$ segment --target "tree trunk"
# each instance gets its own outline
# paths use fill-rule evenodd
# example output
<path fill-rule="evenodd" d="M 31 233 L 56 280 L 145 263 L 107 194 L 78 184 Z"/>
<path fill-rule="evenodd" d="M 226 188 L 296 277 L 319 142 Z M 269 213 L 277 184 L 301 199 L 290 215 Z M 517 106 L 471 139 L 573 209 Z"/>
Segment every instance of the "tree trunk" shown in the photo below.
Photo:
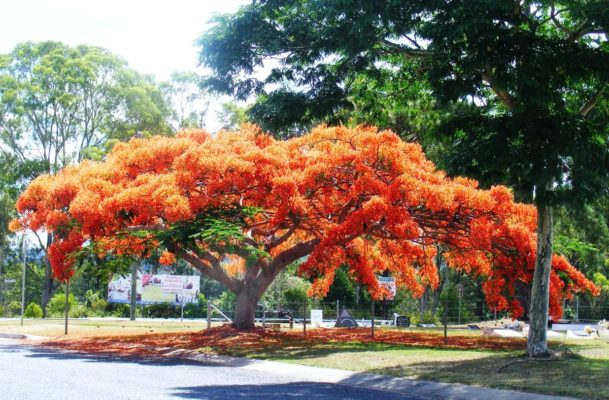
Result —
<path fill-rule="evenodd" d="M 47 260 L 45 263 L 45 272 L 42 290 L 41 307 L 43 311 L 43 318 L 47 318 L 47 310 L 46 308 L 50 300 L 54 294 L 57 287 L 54 280 L 52 276 L 52 269 L 49 262 Z"/>
<path fill-rule="evenodd" d="M 527 347 L 527 352 L 529 357 L 539 358 L 549 356 L 547 341 L 547 327 L 549 304 L 549 292 L 552 257 L 553 223 L 553 211 L 551 206 L 546 204 L 538 204 L 537 209 L 538 224 L 537 227 L 537 245 L 536 262 L 533 279 L 529 317 L 530 317 L 530 324 Z"/>
<path fill-rule="evenodd" d="M 274 271 L 266 271 L 258 266 L 248 272 L 257 271 L 250 275 L 246 273 L 244 284 L 237 296 L 233 326 L 238 329 L 250 329 L 255 328 L 255 314 L 259 300 L 266 291 L 277 275 L 283 269 L 278 269 Z"/>
<path fill-rule="evenodd" d="M 422 296 L 419 301 L 419 307 L 420 319 L 422 322 L 428 309 L 429 288 L 427 286 Z"/>
<path fill-rule="evenodd" d="M 257 294 L 252 292 L 252 290 L 245 287 L 237 296 L 233 326 L 238 329 L 251 329 L 255 327 L 255 314 L 259 298 Z"/>

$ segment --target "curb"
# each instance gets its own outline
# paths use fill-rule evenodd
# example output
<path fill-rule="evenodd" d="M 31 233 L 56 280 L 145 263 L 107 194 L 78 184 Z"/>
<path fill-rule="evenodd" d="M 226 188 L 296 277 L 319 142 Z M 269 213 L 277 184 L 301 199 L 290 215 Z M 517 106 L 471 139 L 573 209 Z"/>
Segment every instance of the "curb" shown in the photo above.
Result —
<path fill-rule="evenodd" d="M 472 386 L 455 383 L 447 383 L 412 379 L 326 368 L 314 367 L 302 365 L 210 354 L 202 354 L 197 351 L 164 347 L 144 346 L 150 349 L 155 349 L 164 357 L 190 360 L 206 364 L 247 369 L 253 371 L 278 375 L 305 377 L 305 381 L 335 384 L 410 395 L 413 399 L 438 400 L 442 399 L 459 400 L 575 400 L 575 398 L 531 393 L 512 390 L 506 390 Z"/>
<path fill-rule="evenodd" d="M 412 379 L 326 368 L 311 367 L 303 365 L 282 363 L 273 361 L 248 359 L 223 356 L 202 354 L 185 356 L 174 351 L 164 354 L 168 356 L 175 356 L 205 363 L 221 364 L 225 366 L 238 367 L 259 372 L 264 372 L 282 375 L 305 377 L 307 381 L 319 382 L 344 385 L 404 394 L 421 399 L 479 400 L 576 400 L 572 398 L 530 393 L 511 390 L 504 390 L 464 385 Z"/>
<path fill-rule="evenodd" d="M 23 334 L 7 333 L 0 333 L 0 338 L 22 340 L 27 338 L 27 335 Z"/>

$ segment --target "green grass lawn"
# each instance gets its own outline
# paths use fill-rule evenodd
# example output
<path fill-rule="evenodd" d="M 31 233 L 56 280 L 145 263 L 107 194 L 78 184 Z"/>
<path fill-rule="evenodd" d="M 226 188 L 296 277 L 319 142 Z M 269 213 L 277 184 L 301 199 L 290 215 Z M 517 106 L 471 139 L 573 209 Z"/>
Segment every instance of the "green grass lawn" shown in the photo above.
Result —
<path fill-rule="evenodd" d="M 85 319 L 69 319 L 69 337 L 113 336 L 152 333 L 164 333 L 186 331 L 199 331 L 205 328 L 206 324 L 203 320 L 192 321 L 186 320 L 182 321 L 176 320 L 154 320 L 142 319 L 134 321 L 127 320 L 105 319 L 97 319 L 93 320 Z M 19 333 L 50 337 L 64 336 L 64 321 L 61 319 L 25 319 L 22 327 L 18 319 L 11 319 L 9 320 L 0 320 L 0 332 L 7 333 Z"/>
<path fill-rule="evenodd" d="M 513 360 L 524 357 L 522 352 L 508 351 L 456 350 L 419 347 L 390 345 L 375 343 L 329 343 L 314 345 L 284 347 L 274 346 L 255 353 L 233 352 L 229 350 L 228 354 L 253 358 L 339 369 L 395 376 L 498 388 L 577 397 L 589 399 L 609 399 L 609 344 L 601 340 L 587 342 L 552 342 L 551 347 L 556 348 L 561 344 L 566 344 L 579 356 L 559 361 L 537 361 L 513 364 L 501 372 L 497 372 L 498 368 Z"/>

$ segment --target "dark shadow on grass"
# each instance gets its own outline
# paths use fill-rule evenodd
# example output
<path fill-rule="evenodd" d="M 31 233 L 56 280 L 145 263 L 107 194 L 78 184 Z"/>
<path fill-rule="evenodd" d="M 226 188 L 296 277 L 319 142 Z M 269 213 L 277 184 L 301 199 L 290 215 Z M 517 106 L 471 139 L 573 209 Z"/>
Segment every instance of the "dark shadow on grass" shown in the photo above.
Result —
<path fill-rule="evenodd" d="M 609 360 L 580 357 L 555 361 L 534 361 L 512 365 L 501 372 L 496 372 L 499 368 L 509 362 L 517 359 L 524 359 L 524 353 L 519 355 L 491 355 L 474 360 L 452 361 L 432 361 L 380 368 L 368 369 L 367 373 L 386 375 L 398 377 L 411 377 L 416 379 L 490 387 L 494 388 L 518 390 L 527 392 L 582 397 L 589 399 L 609 399 Z"/>
<path fill-rule="evenodd" d="M 398 344 L 391 344 L 375 342 L 336 342 L 314 343 L 302 341 L 304 342 L 291 342 L 289 346 L 279 347 L 267 347 L 260 349 L 252 350 L 244 349 L 243 351 L 233 348 L 224 351 L 225 354 L 233 356 L 254 358 L 270 360 L 303 360 L 323 357 L 340 353 L 357 353 L 372 352 L 420 350 L 441 350 L 448 353 L 453 352 L 475 351 L 480 352 L 487 352 L 491 355 L 499 355 L 514 354 L 515 350 L 472 349 L 466 349 L 451 347 L 442 348 L 426 345 Z"/>
<path fill-rule="evenodd" d="M 266 399 L 275 400 L 292 399 L 315 400 L 395 400 L 422 399 L 418 397 L 372 389 L 359 388 L 344 385 L 310 382 L 293 382 L 295 383 L 252 385 L 234 385 L 212 386 L 178 387 L 172 395 L 178 398 L 187 399 L 221 400 L 234 399 Z"/>

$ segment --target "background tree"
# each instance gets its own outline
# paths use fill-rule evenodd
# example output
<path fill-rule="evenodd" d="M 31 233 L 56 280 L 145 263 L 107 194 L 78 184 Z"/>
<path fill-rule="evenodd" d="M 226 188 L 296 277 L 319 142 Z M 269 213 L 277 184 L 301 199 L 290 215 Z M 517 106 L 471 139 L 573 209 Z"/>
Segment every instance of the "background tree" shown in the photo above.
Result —
<path fill-rule="evenodd" d="M 237 103 L 229 101 L 221 104 L 221 108 L 217 116 L 218 120 L 221 125 L 221 129 L 230 130 L 235 130 L 239 129 L 241 125 L 247 122 L 247 108 L 239 105 Z"/>
<path fill-rule="evenodd" d="M 609 4 L 606 0 L 576 1 L 534 1 L 492 0 L 443 2 L 424 0 L 406 2 L 376 1 L 329 2 L 313 0 L 277 1 L 255 1 L 234 14 L 216 17 L 214 27 L 200 37 L 202 64 L 213 69 L 205 83 L 208 87 L 243 98 L 260 94 L 265 102 L 301 110 L 307 119 L 334 119 L 350 108 L 353 83 L 361 75 L 379 77 L 388 64 L 394 64 L 394 75 L 411 73 L 427 80 L 439 105 L 458 105 L 458 111 L 450 114 L 441 128 L 450 151 L 449 170 L 479 178 L 484 185 L 503 182 L 515 188 L 519 198 L 534 200 L 538 211 L 538 262 L 532 288 L 528 353 L 534 357 L 548 355 L 546 338 L 554 205 L 571 201 L 580 202 L 605 193 L 609 169 L 607 146 L 609 115 L 606 107 L 599 107 L 607 98 L 609 50 L 607 31 L 609 24 Z M 256 79 L 253 75 L 270 57 L 280 60 L 263 79 Z"/>
<path fill-rule="evenodd" d="M 89 158 L 100 158 L 106 152 L 109 138 L 122 139 L 132 136 L 138 131 L 170 132 L 170 127 L 165 121 L 170 111 L 159 89 L 152 80 L 126 68 L 126 62 L 104 49 L 88 46 L 71 47 L 59 42 L 48 41 L 37 43 L 28 42 L 18 45 L 10 54 L 0 56 L 0 149 L 5 161 L 12 165 L 5 173 L 11 175 L 13 190 L 41 174 L 53 174 L 67 165 Z M 51 266 L 47 263 L 41 302 L 43 310 L 57 287 L 57 283 L 52 279 Z M 37 237 L 39 246 L 45 250 L 53 242 L 53 235 Z"/>
<path fill-rule="evenodd" d="M 308 294 L 319 297 L 326 295 L 338 268 L 347 263 L 350 272 L 377 299 L 385 294 L 377 284 L 376 274 L 389 273 L 419 298 L 428 286 L 437 287 L 439 278 L 435 262 L 440 244 L 448 266 L 485 279 L 483 291 L 491 308 L 510 311 L 516 318 L 525 311 L 514 295 L 515 286 L 532 282 L 535 265 L 535 208 L 514 202 L 508 188 L 498 186 L 487 190 L 477 189 L 477 182 L 462 178 L 450 179 L 426 159 L 419 145 L 405 143 L 389 131 L 378 132 L 373 128 L 319 128 L 302 137 L 279 142 L 255 128 L 245 126 L 238 132 L 225 131 L 211 137 L 203 132 L 184 133 L 175 138 L 134 139 L 116 146 L 103 163 L 86 162 L 66 169 L 54 176 L 42 176 L 33 181 L 16 203 L 22 219 L 12 222 L 12 229 L 48 230 L 56 237 L 48 251 L 55 276 L 63 281 L 71 279 L 79 251 L 86 241 L 94 242 L 96 254 L 144 257 L 162 246 L 169 252 L 161 257 L 161 263 L 173 263 L 176 257 L 185 260 L 209 278 L 219 281 L 236 296 L 234 325 L 238 328 L 253 328 L 256 305 L 276 276 L 296 261 L 308 256 L 299 272 L 314 279 Z M 599 293 L 597 288 L 561 256 L 552 257 L 550 311 L 554 317 L 562 315 L 562 299 L 576 292 Z M 224 261 L 228 256 L 241 261 L 226 268 Z"/>
<path fill-rule="evenodd" d="M 210 106 L 211 100 L 210 96 L 203 90 L 199 87 L 200 76 L 194 72 L 190 71 L 175 71 L 170 75 L 170 80 L 161 84 L 161 88 L 169 98 L 173 109 L 173 114 L 172 118 L 176 130 L 181 130 L 189 128 L 204 128 L 205 120 Z"/>

